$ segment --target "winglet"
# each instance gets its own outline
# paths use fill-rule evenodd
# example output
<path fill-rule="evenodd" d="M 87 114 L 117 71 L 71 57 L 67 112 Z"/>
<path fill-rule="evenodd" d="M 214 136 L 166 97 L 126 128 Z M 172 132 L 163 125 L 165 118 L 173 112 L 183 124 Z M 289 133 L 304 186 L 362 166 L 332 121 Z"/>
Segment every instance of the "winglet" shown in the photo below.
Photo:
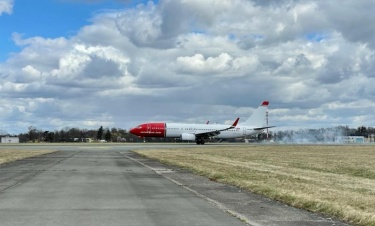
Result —
<path fill-rule="evenodd" d="M 235 128 L 236 127 L 238 122 L 240 118 L 237 118 L 230 128 Z"/>

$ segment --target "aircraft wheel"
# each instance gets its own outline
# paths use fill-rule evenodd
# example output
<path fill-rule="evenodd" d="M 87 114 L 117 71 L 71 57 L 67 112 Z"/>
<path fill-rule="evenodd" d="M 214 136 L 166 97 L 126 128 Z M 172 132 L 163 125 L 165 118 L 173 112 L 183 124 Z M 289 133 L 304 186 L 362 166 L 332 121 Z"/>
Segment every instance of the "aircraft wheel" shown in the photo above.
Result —
<path fill-rule="evenodd" d="M 204 140 L 199 138 L 199 139 L 196 140 L 196 144 L 198 145 L 202 144 L 203 145 L 205 143 Z"/>

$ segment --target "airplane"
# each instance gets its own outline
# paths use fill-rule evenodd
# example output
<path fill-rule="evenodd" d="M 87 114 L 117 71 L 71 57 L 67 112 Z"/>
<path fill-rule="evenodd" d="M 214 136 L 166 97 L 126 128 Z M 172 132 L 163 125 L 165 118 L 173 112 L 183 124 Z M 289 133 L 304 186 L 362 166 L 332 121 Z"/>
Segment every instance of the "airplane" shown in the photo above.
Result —
<path fill-rule="evenodd" d="M 231 125 L 215 124 L 196 124 L 178 123 L 156 122 L 150 122 L 141 124 L 131 129 L 130 128 L 130 133 L 142 137 L 149 137 L 172 138 L 178 138 L 184 141 L 194 141 L 198 144 L 205 145 L 205 139 L 214 138 L 223 139 L 244 137 L 244 136 L 262 133 L 264 129 L 271 128 L 275 126 L 266 126 L 266 114 L 269 101 L 263 101 L 261 104 L 245 122 L 238 124 L 239 118 L 236 119 Z"/>

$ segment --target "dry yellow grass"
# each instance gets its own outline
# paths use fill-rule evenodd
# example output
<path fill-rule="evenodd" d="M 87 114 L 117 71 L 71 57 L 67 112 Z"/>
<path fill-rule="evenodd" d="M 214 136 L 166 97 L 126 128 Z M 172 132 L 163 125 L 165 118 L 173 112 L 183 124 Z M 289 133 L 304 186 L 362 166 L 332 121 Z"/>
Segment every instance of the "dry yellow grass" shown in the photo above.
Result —
<path fill-rule="evenodd" d="M 357 225 L 375 225 L 375 146 L 343 146 L 283 145 L 253 145 L 255 146 L 215 147 L 206 146 L 201 148 L 162 150 L 144 150 L 136 152 L 150 158 L 157 159 L 165 163 L 175 165 L 192 171 L 198 174 L 206 176 L 216 181 L 231 184 L 289 204 L 293 206 L 327 214 Z"/>
<path fill-rule="evenodd" d="M 54 152 L 55 151 L 41 150 L 20 150 L 4 149 L 0 149 L 0 164 L 6 163 L 14 161 L 31 157 L 38 156 L 40 155 Z"/>

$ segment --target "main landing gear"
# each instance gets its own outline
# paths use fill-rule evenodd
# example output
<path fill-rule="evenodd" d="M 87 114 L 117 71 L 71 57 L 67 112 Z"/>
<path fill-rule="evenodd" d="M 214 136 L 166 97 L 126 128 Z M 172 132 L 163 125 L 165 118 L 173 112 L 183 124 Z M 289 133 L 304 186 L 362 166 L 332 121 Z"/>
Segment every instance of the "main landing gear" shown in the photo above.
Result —
<path fill-rule="evenodd" d="M 203 138 L 198 138 L 200 137 L 196 138 L 196 144 L 200 145 L 199 144 L 205 145 L 203 144 L 205 144 L 205 142 Z"/>

